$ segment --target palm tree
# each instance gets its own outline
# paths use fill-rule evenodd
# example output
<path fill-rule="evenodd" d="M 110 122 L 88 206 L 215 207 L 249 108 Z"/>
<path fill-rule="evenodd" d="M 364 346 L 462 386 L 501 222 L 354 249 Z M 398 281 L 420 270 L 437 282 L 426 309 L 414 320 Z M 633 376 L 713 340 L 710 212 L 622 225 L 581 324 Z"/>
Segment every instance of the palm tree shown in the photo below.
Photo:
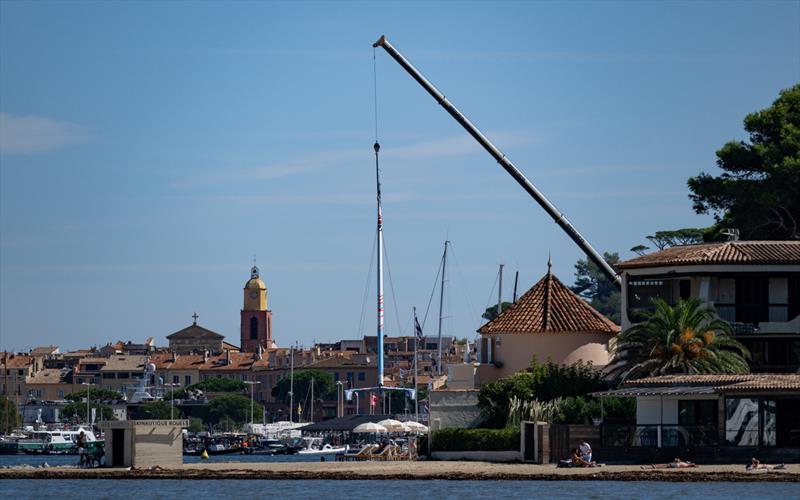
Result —
<path fill-rule="evenodd" d="M 712 310 L 706 307 L 697 299 L 680 300 L 674 307 L 660 299 L 655 299 L 655 311 L 644 314 L 646 319 L 623 332 L 617 337 L 615 358 L 609 367 L 608 374 L 622 380 L 670 374 L 696 374 L 749 373 L 747 360 L 751 358 L 748 349 L 731 336 L 732 332 L 730 325 L 716 316 Z"/>

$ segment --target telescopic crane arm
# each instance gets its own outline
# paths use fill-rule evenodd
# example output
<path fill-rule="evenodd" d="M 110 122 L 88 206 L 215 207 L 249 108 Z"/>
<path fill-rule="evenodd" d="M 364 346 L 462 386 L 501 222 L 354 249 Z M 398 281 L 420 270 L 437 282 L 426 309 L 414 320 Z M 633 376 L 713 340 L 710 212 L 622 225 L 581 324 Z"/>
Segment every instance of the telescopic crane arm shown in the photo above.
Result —
<path fill-rule="evenodd" d="M 603 258 L 582 236 L 566 218 L 487 137 L 479 130 L 431 83 L 400 53 L 389 42 L 384 35 L 373 44 L 373 48 L 382 47 L 394 59 L 463 127 L 537 202 L 618 288 L 621 288 L 621 279 L 614 270 Z"/>

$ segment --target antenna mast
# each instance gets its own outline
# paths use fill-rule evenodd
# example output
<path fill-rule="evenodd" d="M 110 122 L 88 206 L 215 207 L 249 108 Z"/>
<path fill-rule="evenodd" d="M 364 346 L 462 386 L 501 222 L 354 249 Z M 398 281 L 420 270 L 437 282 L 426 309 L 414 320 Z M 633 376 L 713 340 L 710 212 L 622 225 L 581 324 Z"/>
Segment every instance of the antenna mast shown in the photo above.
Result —
<path fill-rule="evenodd" d="M 440 292 L 439 318 L 438 323 L 438 350 L 437 371 L 438 375 L 442 375 L 442 333 L 443 311 L 443 304 L 445 281 L 447 251 L 449 242 L 447 239 L 444 245 L 444 251 L 442 259 L 442 268 Z"/>

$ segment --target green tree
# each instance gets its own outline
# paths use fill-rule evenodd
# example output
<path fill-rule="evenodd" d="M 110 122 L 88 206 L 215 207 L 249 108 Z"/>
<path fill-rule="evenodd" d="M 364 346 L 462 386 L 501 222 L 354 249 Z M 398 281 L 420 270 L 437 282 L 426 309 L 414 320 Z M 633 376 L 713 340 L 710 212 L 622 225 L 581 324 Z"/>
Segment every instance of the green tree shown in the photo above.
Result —
<path fill-rule="evenodd" d="M 739 342 L 732 337 L 730 324 L 716 317 L 713 311 L 696 299 L 681 300 L 673 307 L 660 299 L 653 301 L 656 310 L 643 313 L 646 319 L 617 336 L 614 358 L 608 371 L 609 375 L 623 380 L 670 374 L 689 374 L 748 373 L 749 351 Z"/>
<path fill-rule="evenodd" d="M 251 399 L 242 395 L 236 394 L 223 394 L 210 400 L 206 409 L 207 421 L 215 424 L 224 423 L 228 421 L 238 424 L 242 424 L 250 421 L 251 409 Z M 253 402 L 253 409 L 254 420 L 259 421 L 263 412 L 263 408 L 259 403 Z"/>
<path fill-rule="evenodd" d="M 334 378 L 332 374 L 320 370 L 308 369 L 294 371 L 294 400 L 295 404 L 301 404 L 305 410 L 310 392 L 312 377 L 314 386 L 314 396 L 316 401 L 327 400 L 335 400 L 336 396 L 336 391 Z M 290 376 L 286 375 L 279 380 L 272 389 L 272 396 L 277 400 L 288 404 L 290 400 L 289 394 L 290 390 Z"/>
<path fill-rule="evenodd" d="M 780 92 L 778 97 L 770 107 L 747 115 L 744 120 L 744 129 L 749 135 L 749 141 L 730 141 L 717 151 L 717 165 L 723 172 L 718 176 L 702 173 L 687 180 L 694 211 L 701 214 L 712 213 L 716 222 L 707 235 L 707 239 L 718 239 L 725 228 L 738 228 L 742 239 L 791 239 L 800 236 L 800 123 L 800 84 Z"/>
<path fill-rule="evenodd" d="M 497 304 L 494 304 L 486 309 L 482 315 L 482 318 L 488 321 L 490 321 L 494 319 L 498 316 L 497 311 Z M 511 302 L 503 301 L 502 304 L 502 311 L 504 311 L 513 304 Z"/>
<path fill-rule="evenodd" d="M 190 422 L 189 424 L 188 431 L 194 433 L 201 432 L 205 430 L 205 426 L 203 420 L 199 418 L 190 418 Z"/>
<path fill-rule="evenodd" d="M 231 379 L 215 376 L 191 385 L 174 391 L 174 398 L 184 398 L 187 392 L 191 390 L 202 390 L 203 392 L 224 393 L 244 393 L 248 391 L 247 384 L 240 380 L 236 379 Z"/>
<path fill-rule="evenodd" d="M 616 323 L 621 324 L 620 293 L 616 286 L 597 265 L 587 259 L 579 259 L 575 265 L 575 283 L 570 289 L 586 300 L 597 310 Z M 613 267 L 619 260 L 618 253 L 604 252 L 603 258 Z"/>
<path fill-rule="evenodd" d="M 106 402 L 119 401 L 123 400 L 123 394 L 117 391 L 103 388 L 90 388 L 88 392 L 91 401 L 104 401 Z M 66 400 L 75 402 L 80 401 L 86 401 L 87 394 L 87 390 L 82 390 L 65 395 Z"/>
<path fill-rule="evenodd" d="M 504 426 L 510 412 L 510 403 L 512 398 L 522 401 L 538 400 L 544 402 L 566 397 L 583 396 L 606 388 L 606 383 L 602 380 L 600 372 L 587 363 L 580 362 L 567 366 L 555 364 L 551 361 L 541 364 L 534 358 L 529 369 L 481 386 L 478 399 L 478 404 L 486 426 L 498 428 Z"/>
<path fill-rule="evenodd" d="M 668 247 L 695 244 L 703 242 L 705 229 L 701 228 L 683 228 L 682 229 L 657 231 L 653 234 L 645 237 L 659 250 L 663 250 Z M 642 247 L 644 250 L 648 247 Z"/>
<path fill-rule="evenodd" d="M 137 409 L 137 419 L 146 419 L 163 420 L 170 419 L 172 414 L 176 418 L 180 418 L 180 411 L 176 408 L 172 408 L 169 401 L 160 400 L 146 403 Z"/>
<path fill-rule="evenodd" d="M 0 396 L 0 427 L 0 432 L 7 434 L 21 426 L 22 420 L 16 406 L 12 400 L 5 396 Z"/>

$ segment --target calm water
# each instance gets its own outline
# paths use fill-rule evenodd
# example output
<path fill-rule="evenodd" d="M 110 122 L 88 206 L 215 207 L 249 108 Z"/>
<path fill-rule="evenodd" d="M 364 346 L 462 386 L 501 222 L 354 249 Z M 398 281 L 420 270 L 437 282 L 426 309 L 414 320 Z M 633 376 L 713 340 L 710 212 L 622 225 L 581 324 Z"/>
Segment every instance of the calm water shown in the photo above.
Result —
<path fill-rule="evenodd" d="M 583 499 L 606 498 L 672 499 L 700 498 L 704 499 L 765 498 L 793 499 L 798 497 L 799 485 L 790 483 L 669 483 L 590 481 L 553 482 L 544 481 L 333 481 L 191 480 L 6 480 L 0 482 L 0 498 L 29 499 L 54 498 L 129 499 L 224 498 L 240 498 L 249 499 L 276 496 L 283 498 L 349 498 L 406 499 L 424 496 L 436 499 L 485 499 L 489 496 L 499 498 Z"/>

